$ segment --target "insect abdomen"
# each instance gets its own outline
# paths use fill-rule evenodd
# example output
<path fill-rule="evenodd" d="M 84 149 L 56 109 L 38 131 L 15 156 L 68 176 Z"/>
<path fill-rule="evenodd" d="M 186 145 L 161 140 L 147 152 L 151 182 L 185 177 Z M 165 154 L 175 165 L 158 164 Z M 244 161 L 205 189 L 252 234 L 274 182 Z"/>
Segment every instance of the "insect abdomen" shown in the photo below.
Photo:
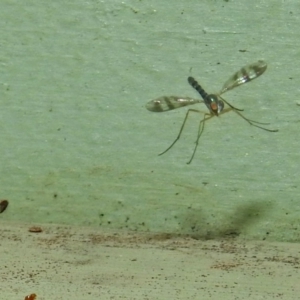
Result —
<path fill-rule="evenodd" d="M 192 77 L 188 77 L 188 81 L 191 86 L 195 89 L 196 89 L 203 99 L 204 100 L 206 99 L 208 95 L 195 79 Z"/>

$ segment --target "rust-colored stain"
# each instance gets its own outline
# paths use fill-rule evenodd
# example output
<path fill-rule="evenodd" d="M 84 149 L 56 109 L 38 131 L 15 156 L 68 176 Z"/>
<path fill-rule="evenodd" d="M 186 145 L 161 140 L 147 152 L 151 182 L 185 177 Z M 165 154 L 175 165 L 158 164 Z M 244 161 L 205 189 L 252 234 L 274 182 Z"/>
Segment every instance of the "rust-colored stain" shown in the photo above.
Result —
<path fill-rule="evenodd" d="M 24 300 L 35 300 L 37 296 L 35 295 L 37 294 L 32 294 L 30 295 L 25 297 Z"/>

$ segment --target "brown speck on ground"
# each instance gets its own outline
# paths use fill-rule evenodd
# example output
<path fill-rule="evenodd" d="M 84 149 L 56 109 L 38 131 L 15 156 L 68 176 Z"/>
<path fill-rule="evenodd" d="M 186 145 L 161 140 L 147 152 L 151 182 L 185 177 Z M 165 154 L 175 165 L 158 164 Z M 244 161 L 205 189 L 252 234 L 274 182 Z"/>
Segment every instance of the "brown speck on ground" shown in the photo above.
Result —
<path fill-rule="evenodd" d="M 28 231 L 34 233 L 39 233 L 43 231 L 41 227 L 37 226 L 33 226 L 29 228 Z"/>

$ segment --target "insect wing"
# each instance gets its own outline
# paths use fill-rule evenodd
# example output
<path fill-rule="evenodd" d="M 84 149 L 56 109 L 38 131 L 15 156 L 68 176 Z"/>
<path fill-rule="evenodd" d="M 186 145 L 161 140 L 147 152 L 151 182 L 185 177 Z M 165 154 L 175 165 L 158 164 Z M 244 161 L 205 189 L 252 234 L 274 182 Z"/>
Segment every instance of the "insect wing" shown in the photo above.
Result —
<path fill-rule="evenodd" d="M 225 93 L 225 92 L 234 88 L 240 85 L 248 82 L 258 77 L 264 73 L 267 68 L 267 65 L 265 61 L 259 60 L 258 62 L 248 65 L 242 68 L 226 81 L 220 93 L 221 94 Z"/>
<path fill-rule="evenodd" d="M 150 111 L 155 112 L 162 112 L 167 111 L 194 104 L 203 102 L 202 100 L 186 97 L 168 96 L 164 96 L 150 101 L 146 104 L 146 108 Z"/>

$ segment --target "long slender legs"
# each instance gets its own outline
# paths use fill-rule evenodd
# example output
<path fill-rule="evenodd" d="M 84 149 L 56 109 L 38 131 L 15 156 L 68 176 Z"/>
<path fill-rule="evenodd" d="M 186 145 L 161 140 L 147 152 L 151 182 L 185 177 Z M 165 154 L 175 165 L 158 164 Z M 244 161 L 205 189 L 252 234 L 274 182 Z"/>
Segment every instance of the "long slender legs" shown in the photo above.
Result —
<path fill-rule="evenodd" d="M 190 159 L 187 163 L 187 165 L 191 163 L 195 155 L 199 142 L 201 136 L 204 130 L 205 122 L 206 121 L 214 117 L 215 115 L 198 110 L 194 109 L 189 109 L 186 114 L 178 135 L 172 144 L 164 151 L 159 154 L 159 156 L 162 155 L 171 149 L 180 138 L 187 120 L 190 112 L 194 112 L 203 114 L 203 118 L 199 123 L 197 137 L 192 155 Z M 263 125 L 267 125 L 270 123 L 264 123 L 252 120 L 247 118 L 243 115 L 241 113 L 242 110 L 238 109 L 231 105 L 224 99 L 220 97 L 222 101 L 224 101 L 229 107 L 223 110 L 222 111 L 219 115 L 226 113 L 232 110 L 236 113 L 247 122 L 251 125 L 252 125 L 263 130 L 270 132 L 276 132 L 279 130 L 275 129 L 270 129 L 257 125 L 258 124 Z"/>
<path fill-rule="evenodd" d="M 263 130 L 270 132 L 278 132 L 278 129 L 269 129 L 258 125 L 256 124 L 265 125 L 269 125 L 269 123 L 265 123 L 252 120 L 247 118 L 243 115 L 241 114 L 241 110 L 237 109 L 228 103 L 225 99 L 220 96 L 219 96 L 222 100 L 224 102 L 234 111 L 242 118 L 251 125 L 252 125 Z M 224 109 L 223 114 L 225 111 Z"/>
<path fill-rule="evenodd" d="M 180 138 L 184 128 L 186 122 L 190 112 L 203 113 L 204 115 L 203 119 L 200 121 L 198 129 L 198 133 L 196 141 L 196 144 L 191 158 L 188 163 L 189 165 L 193 159 L 194 155 L 195 155 L 199 140 L 203 132 L 204 128 L 204 124 L 206 120 L 208 120 L 214 116 L 208 113 L 205 113 L 201 111 L 194 109 L 189 109 L 187 112 L 181 127 L 178 135 L 174 141 L 166 150 L 159 154 L 159 156 L 162 155 L 171 149 Z"/>
<path fill-rule="evenodd" d="M 190 164 L 192 161 L 194 157 L 198 146 L 199 140 L 204 130 L 205 121 L 210 119 L 211 118 L 215 116 L 208 113 L 205 113 L 203 118 L 199 123 L 197 138 L 195 144 L 194 150 L 192 155 L 190 159 L 187 163 L 188 164 Z"/>

